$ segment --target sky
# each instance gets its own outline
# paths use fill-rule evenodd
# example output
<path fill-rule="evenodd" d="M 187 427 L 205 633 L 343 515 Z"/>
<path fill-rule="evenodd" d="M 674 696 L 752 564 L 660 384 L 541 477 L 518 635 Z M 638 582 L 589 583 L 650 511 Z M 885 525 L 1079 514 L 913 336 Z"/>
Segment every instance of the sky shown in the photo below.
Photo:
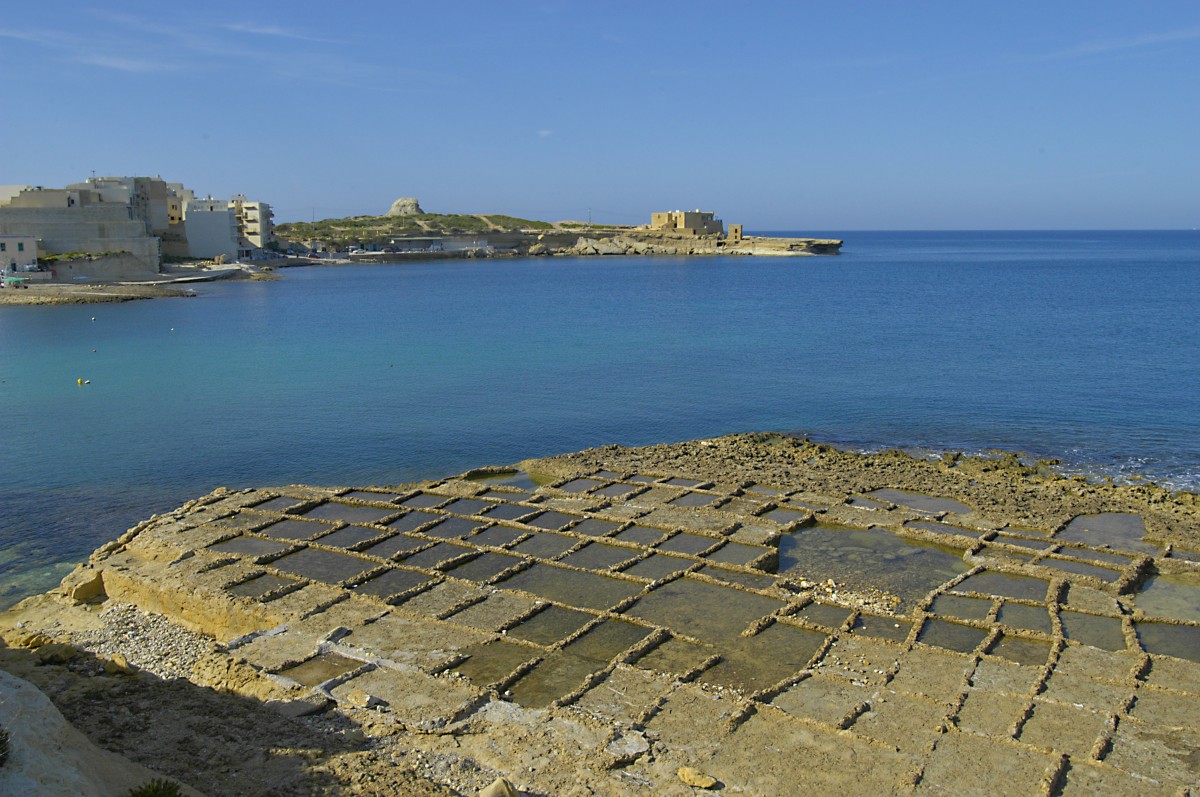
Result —
<path fill-rule="evenodd" d="M 0 16 L 0 183 L 60 186 L 96 175 L 156 175 L 218 198 L 240 193 L 273 205 L 277 222 L 384 213 L 396 197 L 416 196 L 427 213 L 503 213 L 525 218 L 631 224 L 648 222 L 651 211 L 702 208 L 750 230 L 835 231 L 873 229 L 1188 229 L 1200 227 L 1200 4 L 1193 0 L 1009 2 L 639 2 L 402 0 L 162 3 L 9 0 Z"/>

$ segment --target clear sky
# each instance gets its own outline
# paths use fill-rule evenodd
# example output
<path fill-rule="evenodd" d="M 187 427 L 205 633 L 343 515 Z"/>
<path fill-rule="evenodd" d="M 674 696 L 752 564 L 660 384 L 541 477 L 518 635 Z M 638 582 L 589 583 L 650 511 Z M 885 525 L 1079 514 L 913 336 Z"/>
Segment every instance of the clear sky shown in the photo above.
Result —
<path fill-rule="evenodd" d="M 185 2 L 10 1 L 0 16 L 0 184 L 64 185 L 92 175 L 156 175 L 223 198 L 240 192 L 273 204 L 278 221 L 385 212 L 395 196 L 417 196 L 427 212 L 505 213 L 528 218 L 643 223 L 653 210 L 702 208 L 758 230 L 1101 228 L 1190 228 L 1200 226 L 1200 4 L 1193 0 L 1004 2 L 583 2 L 579 0 L 406 2 L 402 0 Z"/>

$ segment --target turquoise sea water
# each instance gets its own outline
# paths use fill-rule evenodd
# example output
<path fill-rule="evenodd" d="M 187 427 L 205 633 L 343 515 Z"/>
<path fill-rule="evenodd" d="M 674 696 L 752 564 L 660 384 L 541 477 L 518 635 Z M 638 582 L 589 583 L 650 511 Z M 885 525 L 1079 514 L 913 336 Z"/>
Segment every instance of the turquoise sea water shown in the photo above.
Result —
<path fill-rule="evenodd" d="M 394 483 L 607 443 L 644 444 L 755 430 L 800 431 L 822 440 L 858 447 L 1000 448 L 1062 458 L 1075 470 L 1112 475 L 1139 472 L 1179 487 L 1200 488 L 1200 232 L 829 233 L 847 240 L 838 258 L 543 258 L 295 268 L 280 281 L 202 284 L 198 298 L 105 305 L 0 308 L 0 604 L 50 586 L 68 565 L 137 521 L 222 485 Z"/>

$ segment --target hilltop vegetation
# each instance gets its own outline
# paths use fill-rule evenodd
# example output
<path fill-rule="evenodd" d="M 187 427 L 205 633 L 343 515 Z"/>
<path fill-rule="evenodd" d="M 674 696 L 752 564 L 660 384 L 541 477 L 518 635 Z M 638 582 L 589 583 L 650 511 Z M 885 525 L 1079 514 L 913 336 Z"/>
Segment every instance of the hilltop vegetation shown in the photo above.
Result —
<path fill-rule="evenodd" d="M 327 244 L 386 243 L 390 238 L 429 235 L 498 232 L 512 232 L 524 230 L 552 230 L 556 226 L 548 222 L 523 219 L 500 214 L 477 215 L 423 213 L 401 216 L 357 216 L 308 222 L 295 222 L 277 225 L 276 232 L 282 238 L 299 241 L 318 240 Z"/>

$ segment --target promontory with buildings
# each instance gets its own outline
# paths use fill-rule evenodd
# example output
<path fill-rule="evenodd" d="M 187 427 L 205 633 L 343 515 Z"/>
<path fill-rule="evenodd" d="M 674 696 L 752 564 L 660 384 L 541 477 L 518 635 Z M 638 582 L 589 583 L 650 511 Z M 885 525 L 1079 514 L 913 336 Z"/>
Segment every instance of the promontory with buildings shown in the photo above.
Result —
<path fill-rule="evenodd" d="M 426 214 L 415 198 L 397 199 L 386 214 L 274 225 L 271 205 L 239 194 L 227 199 L 198 195 L 183 185 L 156 177 L 93 177 L 59 188 L 24 185 L 0 185 L 0 262 L 5 288 L 45 285 L 167 282 L 241 275 L 263 268 L 334 260 L 388 262 L 419 258 L 531 256 L 544 255 L 782 255 L 837 254 L 840 240 L 746 236 L 741 224 L 726 225 L 710 211 L 653 212 L 649 225 L 610 226 L 579 222 L 542 222 L 498 214 Z"/>

